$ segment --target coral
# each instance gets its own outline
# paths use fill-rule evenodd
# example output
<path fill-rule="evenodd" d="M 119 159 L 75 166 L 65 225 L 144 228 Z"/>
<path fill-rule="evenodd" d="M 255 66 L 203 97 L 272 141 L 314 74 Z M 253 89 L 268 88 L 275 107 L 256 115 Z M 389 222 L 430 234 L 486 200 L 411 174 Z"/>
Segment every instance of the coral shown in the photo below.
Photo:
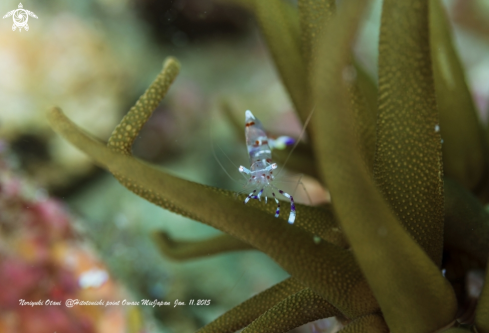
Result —
<path fill-rule="evenodd" d="M 106 332 L 106 327 L 121 332 L 135 322 L 129 317 L 127 321 L 125 316 L 131 312 L 122 308 L 110 309 L 102 307 L 93 307 L 89 310 L 82 306 L 66 307 L 63 303 L 69 299 L 78 299 L 95 302 L 101 299 L 115 299 L 126 296 L 119 283 L 110 276 L 103 264 L 94 254 L 74 228 L 75 220 L 61 202 L 47 196 L 44 190 L 32 185 L 9 165 L 7 153 L 3 152 L 0 156 L 0 332 L 47 332 L 64 331 L 85 333 L 96 332 Z M 136 327 L 133 333 L 142 328 L 140 324 Z M 48 300 L 60 303 L 49 305 Z M 39 305 L 27 305 L 35 301 Z M 22 306 L 21 300 L 28 302 Z"/>
<path fill-rule="evenodd" d="M 378 90 L 351 58 L 351 46 L 368 2 L 359 0 L 342 1 L 340 8 L 335 8 L 335 1 L 299 0 L 298 10 L 282 0 L 248 1 L 244 6 L 255 13 L 282 79 L 303 122 L 314 109 L 311 125 L 307 129 L 310 140 L 308 154 L 315 165 L 314 174 L 330 189 L 332 204 L 314 207 L 298 205 L 295 225 L 288 225 L 283 218 L 274 219 L 272 206 L 253 201 L 246 206 L 230 192 L 180 179 L 131 156 L 131 146 L 139 131 L 178 74 L 179 64 L 174 58 L 167 59 L 161 73 L 122 121 L 106 144 L 76 126 L 56 107 L 48 115 L 55 130 L 109 171 L 128 189 L 163 208 L 212 226 L 228 234 L 215 239 L 188 243 L 154 237 L 165 252 L 177 258 L 197 257 L 209 249 L 214 253 L 251 247 L 267 254 L 291 274 L 290 278 L 254 297 L 202 328 L 199 332 L 231 332 L 246 327 L 244 332 L 284 332 L 316 319 L 334 316 L 345 326 L 340 332 L 468 332 L 457 323 L 467 292 L 458 286 L 470 269 L 485 267 L 488 253 L 488 215 L 481 205 L 487 203 L 489 186 L 486 136 L 469 95 L 459 60 L 453 48 L 445 14 L 438 0 L 415 0 L 407 2 L 384 0 L 380 33 Z M 479 332 L 489 332 L 489 288 L 487 284 L 483 289 L 472 326 Z M 314 234 L 321 238 L 321 242 L 313 242 Z"/>
<path fill-rule="evenodd" d="M 12 148 L 18 156 L 22 166 L 34 178 L 46 187 L 63 187 L 70 181 L 93 171 L 93 167 L 88 158 L 71 147 L 53 134 L 42 113 L 33 111 L 51 105 L 54 101 L 61 101 L 71 105 L 70 115 L 85 124 L 96 116 L 99 109 L 107 110 L 107 115 L 91 128 L 93 132 L 101 136 L 106 136 L 117 123 L 119 109 L 125 104 L 122 98 L 131 89 L 124 82 L 129 75 L 120 60 L 114 61 L 115 54 L 107 45 L 108 41 L 95 30 L 89 23 L 78 17 L 70 14 L 55 16 L 38 12 L 48 25 L 32 30 L 21 39 L 16 35 L 5 35 L 0 42 L 0 56 L 3 60 L 1 67 L 2 75 L 0 79 L 2 106 L 2 114 L 0 136 L 12 143 Z M 105 96 L 94 93 L 103 87 L 106 92 Z M 72 43 L 73 39 L 79 40 L 76 44 Z M 43 82 L 43 84 L 33 84 L 33 82 Z"/>

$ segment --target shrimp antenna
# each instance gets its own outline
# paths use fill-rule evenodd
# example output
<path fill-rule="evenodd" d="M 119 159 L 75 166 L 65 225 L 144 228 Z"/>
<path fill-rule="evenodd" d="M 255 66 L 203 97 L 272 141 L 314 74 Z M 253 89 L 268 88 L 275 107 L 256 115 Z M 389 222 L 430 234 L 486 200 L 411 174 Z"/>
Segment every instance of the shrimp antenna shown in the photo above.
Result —
<path fill-rule="evenodd" d="M 214 148 L 214 145 L 211 134 L 211 129 L 209 126 L 209 138 L 212 150 L 213 155 L 216 161 L 220 166 L 227 176 L 233 181 L 239 184 L 241 184 L 241 183 L 231 176 L 224 166 L 223 166 L 221 162 L 218 158 L 216 152 Z M 218 144 L 218 147 L 224 154 L 229 161 L 234 164 L 224 152 L 220 146 Z"/>
<path fill-rule="evenodd" d="M 229 157 L 220 146 L 216 143 L 216 144 L 219 149 L 224 155 L 227 159 L 235 168 L 235 169 L 239 169 L 239 168 Z M 244 174 L 240 173 L 245 179 L 246 180 L 247 180 L 246 176 Z"/>
<path fill-rule="evenodd" d="M 293 152 L 296 148 L 298 145 L 304 134 L 308 124 L 310 121 L 315 110 L 316 104 L 315 104 L 312 109 L 307 118 L 305 122 L 301 132 L 299 136 L 294 145 L 290 151 L 281 169 L 278 171 L 277 176 L 281 173 L 291 156 Z"/>
<path fill-rule="evenodd" d="M 218 158 L 215 151 L 212 143 L 211 142 L 213 154 L 215 159 L 227 176 L 233 181 L 237 183 L 239 183 L 239 181 L 238 181 L 231 176 L 226 169 L 222 164 Z"/>

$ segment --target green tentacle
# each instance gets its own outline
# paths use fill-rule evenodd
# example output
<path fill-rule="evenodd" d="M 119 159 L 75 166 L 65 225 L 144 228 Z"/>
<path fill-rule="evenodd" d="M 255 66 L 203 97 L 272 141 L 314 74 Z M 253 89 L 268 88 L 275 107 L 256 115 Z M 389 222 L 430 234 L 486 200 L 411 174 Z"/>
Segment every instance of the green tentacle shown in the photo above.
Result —
<path fill-rule="evenodd" d="M 165 95 L 178 74 L 181 67 L 175 58 L 170 57 L 165 60 L 163 68 L 161 72 L 149 87 L 115 129 L 111 135 L 108 142 L 108 146 L 116 151 L 129 155 L 131 154 L 132 145 L 139 133 L 141 129 Z"/>
<path fill-rule="evenodd" d="M 341 312 L 324 299 L 309 289 L 304 289 L 297 293 L 288 297 L 270 309 L 250 324 L 242 333 L 285 333 L 293 329 L 309 322 L 324 318 L 335 316 L 342 316 Z"/>
<path fill-rule="evenodd" d="M 471 191 L 480 192 L 487 186 L 489 149 L 485 139 L 485 134 L 481 124 L 470 92 L 465 79 L 463 69 L 452 42 L 450 28 L 444 8 L 439 0 L 430 0 L 430 25 L 433 68 L 440 120 L 440 129 L 443 140 L 443 155 L 444 171 L 446 176 L 455 180 Z"/>
<path fill-rule="evenodd" d="M 227 252 L 254 249 L 252 246 L 229 235 L 220 235 L 203 240 L 195 241 L 177 241 L 173 239 L 165 232 L 158 231 L 152 234 L 152 238 L 157 245 L 162 254 L 171 259 L 180 261 L 199 258 Z"/>
<path fill-rule="evenodd" d="M 325 27 L 327 22 L 334 16 L 336 7 L 335 0 L 299 0 L 298 5 L 301 33 L 301 51 L 303 60 L 307 67 L 308 77 L 309 77 L 313 69 L 312 64 L 314 59 L 313 58 L 316 54 L 315 45 L 316 47 L 316 40 L 320 34 L 321 29 Z"/>
<path fill-rule="evenodd" d="M 299 21 L 298 13 L 291 5 L 281 0 L 271 0 L 267 1 L 257 0 L 253 0 L 254 4 L 255 14 L 268 45 L 272 57 L 282 80 L 297 111 L 303 122 L 305 121 L 310 111 L 307 103 L 306 76 L 305 66 L 301 55 Z"/>
<path fill-rule="evenodd" d="M 191 182 L 172 176 L 143 163 L 132 157 L 115 152 L 87 135 L 64 116 L 59 109 L 53 109 L 49 116 L 54 129 L 73 144 L 93 158 L 98 164 L 103 166 L 116 175 L 123 185 L 135 193 L 148 199 L 164 208 L 210 225 L 243 241 L 266 253 L 300 282 L 328 300 L 348 316 L 354 317 L 371 312 L 376 307 L 376 303 L 351 253 L 327 242 L 315 244 L 311 234 L 294 225 L 279 222 L 273 216 L 253 207 L 248 207 L 230 197 L 227 192 Z"/>
<path fill-rule="evenodd" d="M 297 293 L 306 288 L 292 278 L 289 278 L 258 294 L 230 310 L 212 322 L 197 331 L 196 333 L 232 333 L 248 325 L 253 321 L 275 305 L 288 297 Z"/>
<path fill-rule="evenodd" d="M 387 0 L 383 3 L 382 19 L 379 50 L 379 110 L 377 126 L 377 151 L 375 157 L 375 178 L 382 192 L 402 224 L 439 267 L 441 261 L 443 238 L 443 189 L 441 147 L 441 138 L 437 126 L 439 121 L 436 103 L 430 52 L 428 14 L 428 2 L 423 0 L 403 2 Z"/>
<path fill-rule="evenodd" d="M 388 326 L 394 332 L 430 332 L 446 325 L 453 320 L 456 309 L 456 302 L 453 290 L 427 255 L 405 231 L 379 192 L 367 170 L 363 166 L 360 153 L 356 147 L 354 128 L 352 122 L 353 117 L 347 97 L 345 84 L 341 84 L 343 72 L 349 58 L 350 48 L 360 18 L 366 4 L 362 1 L 349 1 L 344 3 L 341 14 L 335 19 L 322 40 L 318 59 L 328 59 L 317 63 L 317 76 L 314 85 L 318 111 L 313 117 L 316 151 L 324 179 L 330 191 L 336 215 L 359 263 L 379 303 Z M 407 6 L 400 17 L 408 15 L 411 6 L 424 7 L 419 3 L 390 2 L 386 0 L 383 5 L 392 6 Z M 436 244 L 438 237 L 442 235 L 440 230 L 438 234 L 432 235 Z M 434 164 L 441 167 L 436 158 Z M 443 201 L 435 210 L 442 208 Z"/>
<path fill-rule="evenodd" d="M 339 333 L 388 333 L 389 329 L 386 324 L 383 318 L 379 315 L 375 314 L 370 314 L 372 315 L 367 315 L 354 320 L 349 323 L 344 328 L 339 331 Z"/>
<path fill-rule="evenodd" d="M 444 239 L 446 248 L 461 251 L 469 255 L 478 261 L 481 266 L 484 266 L 489 256 L 489 214 L 482 204 L 465 188 L 456 182 L 446 178 L 444 182 L 445 194 L 445 226 Z"/>
<path fill-rule="evenodd" d="M 489 280 L 489 270 L 486 270 L 485 281 L 478 303 L 476 310 L 475 325 L 478 333 L 489 333 L 489 283 L 487 283 Z"/>

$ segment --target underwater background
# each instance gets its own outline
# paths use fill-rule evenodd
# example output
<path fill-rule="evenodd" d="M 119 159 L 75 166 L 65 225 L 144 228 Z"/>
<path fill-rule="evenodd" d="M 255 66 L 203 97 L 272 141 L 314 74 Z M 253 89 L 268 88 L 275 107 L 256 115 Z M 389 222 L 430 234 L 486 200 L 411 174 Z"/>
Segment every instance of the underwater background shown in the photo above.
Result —
<path fill-rule="evenodd" d="M 216 229 L 161 208 L 130 192 L 107 171 L 96 166 L 91 159 L 54 132 L 49 124 L 45 113 L 54 106 L 61 107 L 70 120 L 106 142 L 114 128 L 159 73 L 164 60 L 170 56 L 177 58 L 181 66 L 180 74 L 137 137 L 132 148 L 133 156 L 159 166 L 171 174 L 194 182 L 238 192 L 243 188 L 237 165 L 249 166 L 244 137 L 244 110 L 252 110 L 269 132 L 298 138 L 303 126 L 284 87 L 253 15 L 237 1 L 197 0 L 122 0 L 49 0 L 22 2 L 23 8 L 33 12 L 38 18 L 28 17 L 29 30 L 12 30 L 12 17 L 6 17 L 0 23 L 0 332 L 194 332 L 242 302 L 287 278 L 289 274 L 263 252 L 250 250 L 211 255 L 180 261 L 162 255 L 152 236 L 157 231 L 163 231 L 175 239 L 192 241 L 220 235 Z M 464 68 L 468 86 L 482 122 L 487 123 L 489 107 L 489 6 L 486 0 L 452 0 L 443 2 L 453 29 L 454 43 Z M 377 81 L 379 32 L 382 1 L 373 1 L 363 17 L 353 49 L 356 62 L 373 81 Z M 299 175 L 294 171 L 286 171 L 284 189 L 292 191 L 297 202 L 307 205 L 320 205 L 330 201 L 329 192 L 319 181 L 308 175 L 301 178 L 307 193 L 297 183 Z M 157 300 L 169 301 L 171 306 L 131 305 L 64 306 L 67 299 L 93 302 Z M 321 320 L 295 329 L 290 332 L 336 332 L 341 325 L 332 320 Z M 20 6 L 16 1 L 6 0 L 0 3 L 1 16 Z M 22 305 L 21 301 L 53 300 L 63 305 Z M 190 306 L 189 299 L 211 301 L 208 306 Z M 483 273 L 474 271 L 474 285 L 481 284 Z M 173 306 L 176 299 L 186 304 Z"/>

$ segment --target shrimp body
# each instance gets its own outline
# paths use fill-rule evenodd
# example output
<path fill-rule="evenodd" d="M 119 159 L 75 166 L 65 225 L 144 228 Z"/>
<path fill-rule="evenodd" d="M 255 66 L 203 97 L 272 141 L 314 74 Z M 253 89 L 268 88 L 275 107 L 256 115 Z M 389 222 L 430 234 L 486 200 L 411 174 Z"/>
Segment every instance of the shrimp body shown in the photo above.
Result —
<path fill-rule="evenodd" d="M 254 189 L 247 197 L 244 202 L 245 204 L 251 199 L 257 199 L 261 201 L 261 196 L 266 189 L 271 189 L 272 194 L 277 206 L 275 217 L 278 217 L 280 212 L 280 203 L 277 198 L 275 192 L 276 191 L 289 200 L 291 204 L 291 211 L 289 216 L 288 223 L 293 224 L 296 216 L 295 204 L 292 196 L 273 185 L 274 176 L 272 171 L 277 168 L 277 164 L 272 162 L 271 146 L 276 147 L 283 145 L 283 141 L 290 138 L 283 137 L 273 140 L 269 139 L 265 132 L 261 123 L 248 109 L 245 113 L 245 129 L 246 141 L 250 162 L 250 170 L 240 165 L 239 171 L 249 177 L 247 186 Z M 265 194 L 265 202 L 268 200 Z"/>

